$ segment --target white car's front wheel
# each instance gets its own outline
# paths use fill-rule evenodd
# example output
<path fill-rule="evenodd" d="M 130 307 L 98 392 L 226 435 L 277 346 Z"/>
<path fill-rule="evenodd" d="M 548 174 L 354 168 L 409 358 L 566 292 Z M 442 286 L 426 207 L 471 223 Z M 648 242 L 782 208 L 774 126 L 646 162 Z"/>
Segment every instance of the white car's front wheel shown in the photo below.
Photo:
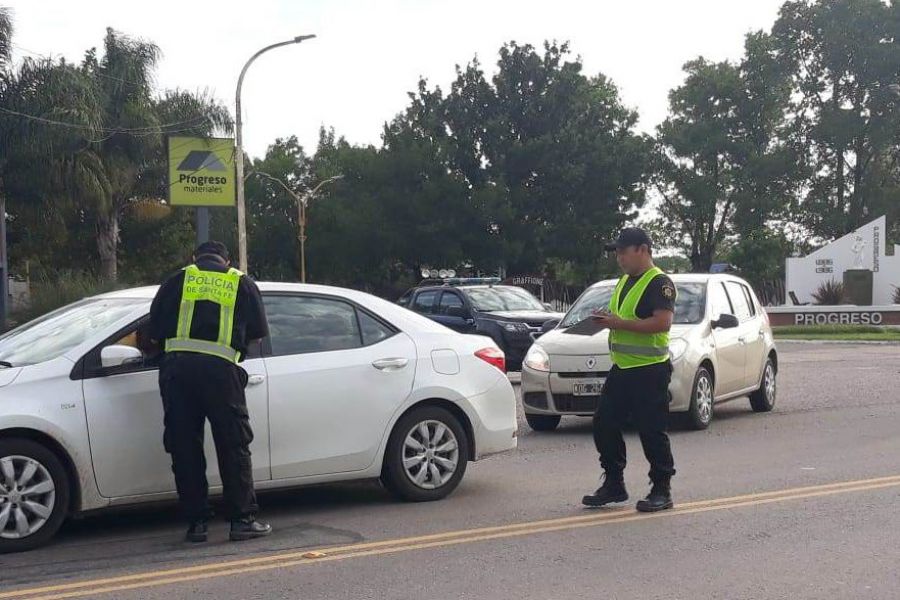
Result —
<path fill-rule="evenodd" d="M 441 407 L 428 406 L 414 409 L 400 419 L 394 428 L 387 446 L 381 479 L 389 490 L 403 500 L 418 502 L 439 500 L 447 496 L 457 487 L 465 472 L 469 455 L 469 441 L 462 426 L 454 415 Z"/>
<path fill-rule="evenodd" d="M 0 440 L 0 553 L 24 551 L 38 547 L 48 542 L 56 533 L 62 524 L 67 513 L 69 500 L 69 486 L 64 467 L 57 456 L 45 446 L 29 439 L 12 438 Z"/>
<path fill-rule="evenodd" d="M 688 424 L 692 429 L 701 430 L 708 428 L 713 418 L 714 404 L 714 381 L 712 376 L 708 370 L 704 367 L 700 367 L 696 373 L 692 391 L 692 395 L 687 417 Z"/>

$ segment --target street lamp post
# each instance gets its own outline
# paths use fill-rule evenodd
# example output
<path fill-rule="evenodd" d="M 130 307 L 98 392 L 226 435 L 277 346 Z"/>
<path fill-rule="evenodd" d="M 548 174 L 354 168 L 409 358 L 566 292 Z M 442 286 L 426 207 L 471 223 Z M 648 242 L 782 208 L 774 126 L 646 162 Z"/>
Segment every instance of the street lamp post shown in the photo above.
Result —
<path fill-rule="evenodd" d="M 301 256 L 301 282 L 306 284 L 306 256 L 305 252 L 306 234 L 306 214 L 309 201 L 313 199 L 319 190 L 326 184 L 343 178 L 343 175 L 337 175 L 324 180 L 311 190 L 306 193 L 298 202 L 299 236 Z"/>
<path fill-rule="evenodd" d="M 255 171 L 250 174 L 255 174 L 265 178 L 278 184 L 297 202 L 299 234 L 298 239 L 300 243 L 301 282 L 306 284 L 306 255 L 305 251 L 306 233 L 306 211 L 309 203 L 323 186 L 327 184 L 343 178 L 343 175 L 336 175 L 322 181 L 313 188 L 301 196 L 292 190 L 284 181 L 266 173 L 258 171 Z"/>
<path fill-rule="evenodd" d="M 235 146 L 237 202 L 239 261 L 239 269 L 247 273 L 248 267 L 247 238 L 246 225 L 246 209 L 244 191 L 244 155 L 242 145 L 242 121 L 241 96 L 243 81 L 246 73 L 251 64 L 264 53 L 273 49 L 288 45 L 297 44 L 305 40 L 315 38 L 315 35 L 302 35 L 286 41 L 270 45 L 256 52 L 245 64 L 240 74 L 237 84 L 235 100 Z"/>

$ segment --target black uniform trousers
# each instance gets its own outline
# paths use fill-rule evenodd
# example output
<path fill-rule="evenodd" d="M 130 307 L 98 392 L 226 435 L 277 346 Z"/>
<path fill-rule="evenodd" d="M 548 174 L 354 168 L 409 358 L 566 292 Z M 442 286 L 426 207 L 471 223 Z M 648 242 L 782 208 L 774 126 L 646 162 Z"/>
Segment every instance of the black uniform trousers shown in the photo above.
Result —
<path fill-rule="evenodd" d="M 165 355 L 161 366 L 159 383 L 164 407 L 164 447 L 171 457 L 181 509 L 188 521 L 208 519 L 212 514 L 208 501 L 208 486 L 204 448 L 205 420 L 209 420 L 215 445 L 222 482 L 227 518 L 232 519 L 253 516 L 258 510 L 253 483 L 250 444 L 253 439 L 246 402 L 245 389 L 248 378 L 244 369 L 223 359 L 201 354 L 179 352 Z"/>
<path fill-rule="evenodd" d="M 644 453 L 650 465 L 649 479 L 654 482 L 667 482 L 675 473 L 674 462 L 667 430 L 669 410 L 668 388 L 672 373 L 671 362 L 622 370 L 614 365 L 607 378 L 593 420 L 593 433 L 601 464 L 608 477 L 620 479 L 626 466 L 626 447 L 622 433 L 623 427 L 630 418 L 638 430 Z"/>

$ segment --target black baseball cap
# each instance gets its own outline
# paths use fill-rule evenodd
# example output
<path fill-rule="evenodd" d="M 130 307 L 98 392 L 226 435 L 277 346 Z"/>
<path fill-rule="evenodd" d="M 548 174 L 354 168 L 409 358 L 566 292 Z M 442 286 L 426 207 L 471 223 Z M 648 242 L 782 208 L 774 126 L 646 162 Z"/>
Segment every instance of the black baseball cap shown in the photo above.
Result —
<path fill-rule="evenodd" d="M 620 233 L 616 241 L 605 245 L 604 247 L 605 251 L 613 251 L 630 247 L 638 247 L 642 245 L 647 245 L 650 250 L 653 246 L 652 240 L 647 232 L 640 228 L 624 228 Z"/>
<path fill-rule="evenodd" d="M 195 258 L 207 255 L 212 255 L 220 257 L 227 262 L 230 258 L 227 247 L 223 243 L 216 241 L 207 241 L 198 246 L 194 253 Z"/>

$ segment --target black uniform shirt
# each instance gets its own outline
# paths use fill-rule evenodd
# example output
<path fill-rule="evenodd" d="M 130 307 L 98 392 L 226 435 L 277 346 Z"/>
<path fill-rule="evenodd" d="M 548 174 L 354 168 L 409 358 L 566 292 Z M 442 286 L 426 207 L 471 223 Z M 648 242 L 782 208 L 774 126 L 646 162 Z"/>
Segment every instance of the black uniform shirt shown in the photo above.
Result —
<path fill-rule="evenodd" d="M 235 308 L 235 319 L 231 347 L 240 352 L 242 356 L 246 356 L 250 341 L 261 339 L 268 336 L 268 327 L 262 299 L 257 286 L 246 276 L 242 276 L 240 281 Z M 184 271 L 179 271 L 163 283 L 152 303 L 150 314 L 151 319 L 150 328 L 152 338 L 161 342 L 177 336 L 177 325 L 184 279 Z M 218 338 L 220 306 L 212 302 L 202 301 L 196 303 L 191 328 L 190 338 L 215 342 Z M 202 257 L 195 263 L 200 270 L 226 273 L 229 268 L 222 262 Z"/>
<path fill-rule="evenodd" d="M 670 277 L 664 274 L 660 274 L 653 278 L 646 289 L 636 308 L 636 316 L 640 319 L 651 318 L 656 310 L 666 310 L 674 312 L 676 289 Z M 643 276 L 629 276 L 620 295 L 620 308 L 627 294 Z"/>

